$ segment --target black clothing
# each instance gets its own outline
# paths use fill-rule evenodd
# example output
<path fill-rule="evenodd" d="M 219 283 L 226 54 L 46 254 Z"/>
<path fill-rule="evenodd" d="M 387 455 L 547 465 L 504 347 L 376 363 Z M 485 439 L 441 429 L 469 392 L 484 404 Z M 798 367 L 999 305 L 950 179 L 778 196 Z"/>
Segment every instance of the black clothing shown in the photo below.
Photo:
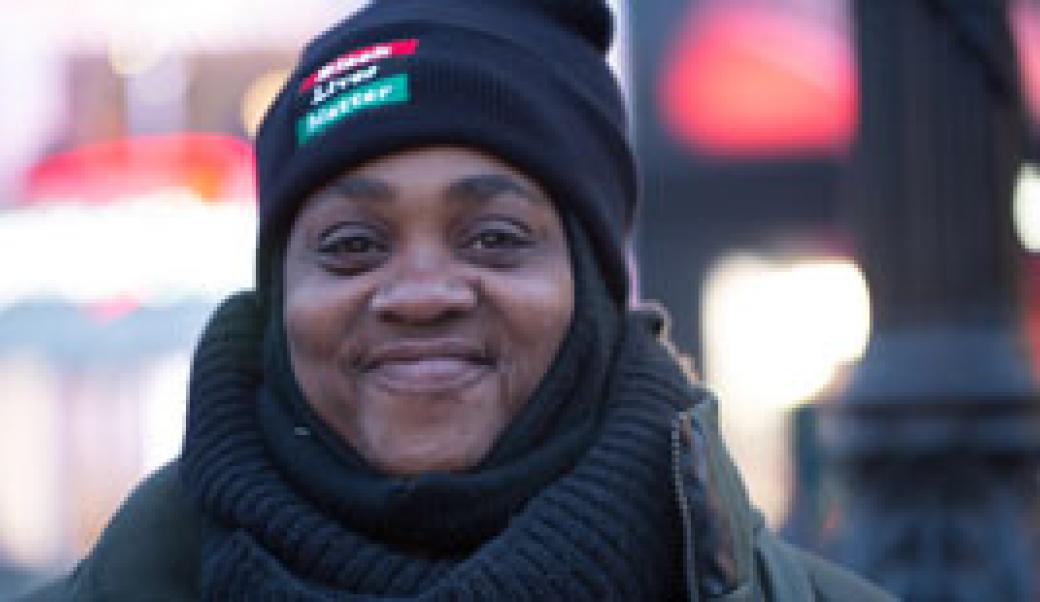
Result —
<path fill-rule="evenodd" d="M 294 486 L 274 455 L 268 455 L 257 412 L 252 411 L 261 377 L 262 315 L 249 294 L 234 297 L 214 316 L 193 363 L 191 424 L 183 457 L 145 482 L 117 514 L 95 548 L 70 577 L 38 592 L 28 600 L 377 600 L 381 599 L 554 600 L 664 600 L 748 602 L 757 600 L 871 602 L 891 599 L 847 572 L 786 546 L 764 529 L 720 440 L 714 399 L 688 382 L 670 355 L 635 315 L 628 318 L 611 374 L 602 423 L 593 442 L 570 469 L 532 496 L 520 509 L 511 510 L 500 531 L 472 549 L 456 553 L 387 544 L 350 529 L 351 516 L 340 516 L 335 505 L 308 497 L 307 489 Z M 474 499 L 471 507 L 478 512 L 482 499 Z"/>
<path fill-rule="evenodd" d="M 698 522 L 705 530 L 693 531 L 691 519 L 682 527 L 684 602 L 886 602 L 894 599 L 845 570 L 785 544 L 763 527 L 760 519 L 747 504 L 738 476 L 727 457 L 717 430 L 715 401 L 702 393 L 692 408 L 676 415 L 672 430 L 677 450 L 671 457 L 677 485 L 692 500 L 689 508 L 680 512 L 681 517 L 703 512 Z M 181 484 L 179 463 L 172 463 L 150 476 L 128 498 L 107 527 L 90 555 L 79 563 L 72 574 L 20 600 L 24 602 L 191 602 L 199 600 L 202 516 L 191 506 Z M 686 451 L 694 450 L 713 460 L 702 471 L 682 461 Z M 721 505 L 697 508 L 695 500 L 717 496 Z M 722 553 L 721 557 L 702 567 L 693 559 Z M 707 592 L 723 583 L 730 593 L 710 597 Z M 717 571 L 712 567 L 729 565 L 734 571 Z M 728 573 L 736 577 L 736 581 L 718 578 Z M 694 434 L 688 441 L 682 431 Z"/>
<path fill-rule="evenodd" d="M 315 469 L 310 460 L 324 449 L 314 438 L 294 436 L 296 440 L 314 442 L 271 454 L 259 420 L 277 421 L 290 438 L 297 426 L 285 412 L 257 420 L 257 382 L 248 360 L 250 344 L 256 356 L 258 337 L 249 335 L 249 324 L 257 324 L 256 303 L 247 294 L 233 299 L 218 311 L 198 351 L 192 382 L 189 427 L 181 467 L 187 490 L 203 514 L 202 598 L 216 600 L 277 598 L 371 600 L 406 597 L 434 600 L 673 600 L 681 590 L 679 524 L 670 483 L 670 421 L 691 392 L 682 377 L 655 376 L 647 344 L 645 327 L 630 324 L 619 363 L 628 373 L 607 396 L 602 426 L 588 449 L 556 479 L 533 490 L 516 484 L 546 478 L 539 464 L 560 465 L 543 447 L 497 469 L 452 475 L 434 475 L 405 479 L 368 475 L 374 490 L 364 490 L 365 476 L 325 461 L 325 472 L 302 477 L 314 482 L 300 486 L 301 468 Z M 357 505 L 359 496 L 379 496 L 385 503 L 382 510 Z M 447 545 L 436 545 L 435 537 L 450 538 Z M 324 491 L 323 497 L 307 497 L 307 493 Z"/>

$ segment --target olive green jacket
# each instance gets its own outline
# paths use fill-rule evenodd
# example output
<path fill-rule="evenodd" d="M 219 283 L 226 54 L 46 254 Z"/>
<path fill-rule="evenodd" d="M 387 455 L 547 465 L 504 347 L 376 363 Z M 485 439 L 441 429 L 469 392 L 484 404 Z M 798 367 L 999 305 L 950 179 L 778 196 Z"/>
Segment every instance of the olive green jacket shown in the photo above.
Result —
<path fill-rule="evenodd" d="M 716 402 L 708 395 L 700 403 L 676 416 L 672 433 L 672 459 L 674 484 L 683 518 L 687 595 L 688 602 L 815 601 L 865 602 L 886 601 L 892 598 L 849 572 L 782 542 L 764 527 L 761 517 L 752 509 L 739 476 L 726 451 L 718 431 Z M 91 601 L 176 602 L 197 600 L 200 544 L 199 519 L 180 489 L 176 463 L 171 463 L 150 476 L 131 494 L 105 530 L 92 552 L 66 577 L 25 598 L 26 602 L 51 601 Z"/>

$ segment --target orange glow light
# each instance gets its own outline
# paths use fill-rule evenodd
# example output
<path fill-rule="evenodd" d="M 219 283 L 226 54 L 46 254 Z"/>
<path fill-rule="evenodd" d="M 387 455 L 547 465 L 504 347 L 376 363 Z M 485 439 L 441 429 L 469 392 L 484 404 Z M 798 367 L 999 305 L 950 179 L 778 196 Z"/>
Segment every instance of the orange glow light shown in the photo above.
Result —
<path fill-rule="evenodd" d="M 853 53 L 847 38 L 824 24 L 762 8 L 716 5 L 693 14 L 672 43 L 658 83 L 659 110 L 665 126 L 678 140 L 711 155 L 740 156 L 842 151 L 852 140 L 856 117 L 856 80 Z"/>
<path fill-rule="evenodd" d="M 27 175 L 23 203 L 50 202 L 61 200 L 80 202 L 105 203 L 169 188 L 187 188 L 206 201 L 239 200 L 255 199 L 253 151 L 249 143 L 238 138 L 218 134 L 182 133 L 178 134 L 121 139 L 93 144 L 49 156 L 31 168 Z"/>

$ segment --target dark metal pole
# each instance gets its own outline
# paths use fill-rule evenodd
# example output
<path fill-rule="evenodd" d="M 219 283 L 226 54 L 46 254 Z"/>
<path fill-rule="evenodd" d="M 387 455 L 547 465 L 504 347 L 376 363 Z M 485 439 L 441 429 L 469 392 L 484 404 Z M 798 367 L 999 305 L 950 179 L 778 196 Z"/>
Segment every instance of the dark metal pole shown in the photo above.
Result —
<path fill-rule="evenodd" d="M 1040 412 L 1018 328 L 1018 252 L 1012 231 L 1011 197 L 1025 132 L 1004 0 L 855 0 L 855 14 L 861 78 L 860 128 L 852 159 L 848 216 L 872 294 L 874 334 L 867 353 L 840 403 L 818 407 L 820 440 L 838 475 L 837 528 L 823 535 L 829 554 L 909 601 L 1035 600 L 1040 596 L 1036 574 L 1040 514 L 1037 455 L 1040 450 Z"/>

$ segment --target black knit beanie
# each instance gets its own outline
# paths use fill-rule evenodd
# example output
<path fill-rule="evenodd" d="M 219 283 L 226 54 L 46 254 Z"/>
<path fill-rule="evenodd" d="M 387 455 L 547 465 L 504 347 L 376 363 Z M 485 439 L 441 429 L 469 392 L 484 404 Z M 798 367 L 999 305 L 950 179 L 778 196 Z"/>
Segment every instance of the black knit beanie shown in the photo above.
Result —
<path fill-rule="evenodd" d="M 637 195 L 635 165 L 627 137 L 624 101 L 604 57 L 613 36 L 611 15 L 603 0 L 375 0 L 371 5 L 320 35 L 305 48 L 296 68 L 265 117 L 256 140 L 258 188 L 260 210 L 257 255 L 258 291 L 268 291 L 274 250 L 283 244 L 302 199 L 347 169 L 386 154 L 420 146 L 457 145 L 478 148 L 498 157 L 537 179 L 560 207 L 576 215 L 588 234 L 612 297 L 623 307 L 629 293 L 625 249 Z"/>

